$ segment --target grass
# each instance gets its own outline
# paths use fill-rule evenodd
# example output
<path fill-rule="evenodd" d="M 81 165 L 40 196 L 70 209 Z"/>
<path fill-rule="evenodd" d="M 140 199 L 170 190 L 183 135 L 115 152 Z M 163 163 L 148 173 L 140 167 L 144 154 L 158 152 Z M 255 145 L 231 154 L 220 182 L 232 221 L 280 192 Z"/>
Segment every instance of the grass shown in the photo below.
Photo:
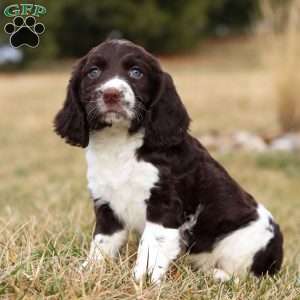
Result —
<path fill-rule="evenodd" d="M 299 58 L 300 52 L 300 1 L 296 0 L 286 1 L 286 3 L 279 1 L 276 3 L 271 0 L 261 0 L 261 10 L 263 17 L 263 22 L 264 34 L 258 36 L 261 41 L 261 48 L 262 58 L 272 73 L 272 80 L 278 103 L 278 119 L 283 131 L 295 131 L 300 130 L 300 105 L 298 87 L 300 83 L 300 76 L 298 70 L 300 66 Z M 269 47 L 264 46 L 268 43 Z"/>
<path fill-rule="evenodd" d="M 237 283 L 233 281 L 223 284 L 213 282 L 210 274 L 192 270 L 183 257 L 177 260 L 170 269 L 168 280 L 159 287 L 148 285 L 136 286 L 131 277 L 131 268 L 135 258 L 137 242 L 136 236 L 132 234 L 129 243 L 122 250 L 121 256 L 115 261 L 108 261 L 104 268 L 85 274 L 79 274 L 76 270 L 87 254 L 94 224 L 92 207 L 86 190 L 85 165 L 82 150 L 67 146 L 52 132 L 52 119 L 63 100 L 70 70 L 63 69 L 49 72 L 31 72 L 20 74 L 0 74 L 0 98 L 1 116 L 0 120 L 1 158 L 0 179 L 0 299 L 72 299 L 81 297 L 85 299 L 267 299 L 300 299 L 299 254 L 299 240 L 300 216 L 299 195 L 300 160 L 296 155 L 242 153 L 214 154 L 240 183 L 260 201 L 268 207 L 281 225 L 285 238 L 285 258 L 282 271 L 274 278 L 266 277 L 260 280 L 250 276 Z M 275 132 L 278 128 L 272 86 L 268 84 L 269 72 L 261 66 L 252 41 L 242 40 L 220 44 L 216 42 L 203 47 L 202 51 L 190 57 L 163 58 L 164 67 L 174 76 L 178 89 L 194 120 L 192 130 L 195 135 L 211 130 L 226 132 L 239 128 L 249 129 L 259 132 Z"/>

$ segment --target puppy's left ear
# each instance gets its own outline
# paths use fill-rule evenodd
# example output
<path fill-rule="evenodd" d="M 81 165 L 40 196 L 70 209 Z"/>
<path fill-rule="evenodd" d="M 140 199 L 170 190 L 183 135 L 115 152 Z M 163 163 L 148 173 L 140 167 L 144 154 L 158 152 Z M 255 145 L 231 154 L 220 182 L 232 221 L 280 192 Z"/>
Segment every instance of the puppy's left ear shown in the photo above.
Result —
<path fill-rule="evenodd" d="M 146 116 L 145 129 L 145 142 L 152 147 L 170 147 L 178 144 L 186 137 L 190 121 L 188 114 L 177 92 L 172 79 L 169 73 L 161 72 L 160 86 L 158 94 L 151 106 Z"/>

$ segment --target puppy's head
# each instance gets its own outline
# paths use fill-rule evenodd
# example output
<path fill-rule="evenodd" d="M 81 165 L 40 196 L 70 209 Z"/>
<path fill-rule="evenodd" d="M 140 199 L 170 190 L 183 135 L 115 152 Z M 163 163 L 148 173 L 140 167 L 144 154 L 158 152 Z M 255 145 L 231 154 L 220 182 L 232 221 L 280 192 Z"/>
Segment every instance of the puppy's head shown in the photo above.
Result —
<path fill-rule="evenodd" d="M 71 145 L 85 147 L 89 144 L 89 131 L 102 130 L 108 126 L 114 126 L 121 122 L 127 125 L 127 129 L 130 134 L 144 127 L 145 135 L 145 143 L 154 147 L 170 146 L 179 143 L 184 137 L 187 131 L 189 123 L 189 117 L 175 89 L 172 79 L 167 73 L 163 72 L 157 60 L 144 49 L 128 41 L 120 40 L 109 40 L 94 48 L 78 62 L 70 80 L 66 99 L 62 109 L 57 114 L 55 120 L 55 131 Z"/>

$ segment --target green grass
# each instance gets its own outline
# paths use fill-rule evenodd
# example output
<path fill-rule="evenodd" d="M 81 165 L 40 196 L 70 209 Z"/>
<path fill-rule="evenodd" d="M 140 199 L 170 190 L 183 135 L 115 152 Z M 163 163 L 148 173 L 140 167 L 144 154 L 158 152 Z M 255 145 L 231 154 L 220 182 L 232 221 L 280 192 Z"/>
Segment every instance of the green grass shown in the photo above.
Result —
<path fill-rule="evenodd" d="M 285 257 L 282 271 L 273 278 L 267 277 L 260 279 L 250 276 L 237 282 L 231 281 L 223 284 L 214 282 L 210 274 L 192 270 L 184 257 L 177 260 L 170 268 L 166 282 L 158 287 L 147 284 L 140 286 L 135 284 L 131 276 L 131 269 L 135 259 L 137 247 L 137 237 L 132 233 L 128 244 L 122 250 L 121 256 L 114 261 L 107 261 L 106 265 L 93 271 L 82 274 L 78 272 L 78 267 L 86 257 L 94 224 L 93 210 L 88 195 L 85 176 L 86 168 L 82 149 L 66 146 L 52 131 L 52 119 L 63 100 L 69 72 L 63 70 L 55 72 L 0 75 L 0 103 L 1 107 L 0 130 L 1 147 L 0 194 L 0 298 L 9 299 L 73 299 L 81 297 L 85 299 L 219 299 L 300 299 L 299 252 L 300 230 L 300 163 L 299 156 L 279 153 L 269 154 L 259 154 L 238 152 L 224 155 L 213 153 L 246 189 L 269 208 L 281 226 L 285 239 Z M 252 113 L 264 110 L 266 102 L 245 98 L 244 86 L 236 86 L 235 95 L 232 99 L 225 88 L 208 96 L 212 84 L 202 85 L 202 92 L 198 99 L 193 96 L 193 83 L 189 84 L 191 77 L 200 81 L 227 82 L 228 73 L 219 70 L 213 62 L 212 67 L 206 66 L 205 71 L 198 71 L 198 64 L 193 70 L 184 72 L 177 70 L 178 60 L 163 61 L 179 84 L 179 90 L 194 120 L 193 130 L 195 134 L 210 129 L 229 131 L 238 127 L 245 128 L 252 126 L 247 120 L 253 120 L 254 127 L 257 131 L 277 128 L 276 119 L 271 110 L 266 114 Z M 220 105 L 219 95 L 223 94 L 232 100 L 226 105 Z M 262 70 L 258 70 L 258 85 L 253 83 L 254 94 L 261 89 L 260 77 Z M 255 77 L 252 67 L 250 72 L 243 70 L 244 81 Z M 241 70 L 231 70 L 231 78 L 239 78 Z M 219 118 L 214 118 L 213 111 L 226 112 Z M 186 67 L 191 68 L 191 61 L 187 60 Z M 226 107 L 236 104 L 232 111 Z M 210 75 L 206 78 L 202 77 L 206 72 Z"/>
<path fill-rule="evenodd" d="M 295 154 L 276 152 L 278 153 L 272 153 L 261 155 L 257 157 L 257 165 L 258 167 L 274 170 L 281 170 L 287 174 L 287 175 L 292 177 L 297 176 L 295 177 L 300 177 L 300 158 L 299 154 Z"/>

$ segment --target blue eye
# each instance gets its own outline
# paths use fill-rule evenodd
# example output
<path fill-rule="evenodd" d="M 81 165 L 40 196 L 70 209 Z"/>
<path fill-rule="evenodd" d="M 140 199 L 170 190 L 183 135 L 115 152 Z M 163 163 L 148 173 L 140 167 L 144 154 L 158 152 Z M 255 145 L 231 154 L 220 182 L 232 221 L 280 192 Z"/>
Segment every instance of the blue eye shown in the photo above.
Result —
<path fill-rule="evenodd" d="M 132 67 L 129 71 L 128 73 L 131 78 L 138 79 L 142 78 L 143 74 L 140 68 L 136 67 Z"/>
<path fill-rule="evenodd" d="M 98 67 L 95 66 L 91 67 L 91 68 L 88 73 L 88 77 L 91 79 L 95 79 L 97 78 L 101 75 L 101 71 Z"/>

